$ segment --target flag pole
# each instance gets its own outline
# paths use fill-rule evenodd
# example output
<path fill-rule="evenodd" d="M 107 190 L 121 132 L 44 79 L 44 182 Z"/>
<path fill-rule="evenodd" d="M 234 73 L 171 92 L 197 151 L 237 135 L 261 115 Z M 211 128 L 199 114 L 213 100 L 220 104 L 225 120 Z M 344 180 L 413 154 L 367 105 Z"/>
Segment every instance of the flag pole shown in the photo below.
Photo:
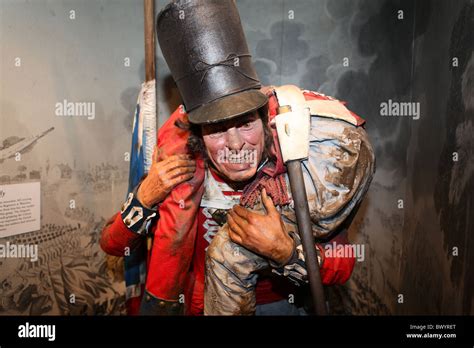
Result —
<path fill-rule="evenodd" d="M 132 142 L 130 157 L 130 168 L 128 193 L 132 192 L 138 185 L 140 180 L 148 171 L 152 163 L 153 151 L 156 147 L 157 127 L 156 89 L 155 72 L 155 46 L 154 23 L 154 0 L 144 0 L 144 33 L 145 55 L 145 81 L 142 85 L 139 93 L 133 119 Z M 127 310 L 129 315 L 138 315 L 145 286 L 147 251 L 151 246 L 151 240 L 148 236 L 141 245 L 130 252 L 124 259 L 124 266 L 126 289 Z"/>
<path fill-rule="evenodd" d="M 155 11 L 154 0 L 144 0 L 144 32 L 145 54 L 145 82 L 155 80 L 156 76 L 155 59 Z M 155 105 L 156 123 L 156 130 L 159 124 L 158 113 L 158 104 L 156 101 Z M 152 238 L 147 238 L 147 249 L 151 250 Z M 157 101 L 157 92 L 155 87 L 155 100 Z"/>
<path fill-rule="evenodd" d="M 145 44 L 145 82 L 155 79 L 155 46 L 154 23 L 154 0 L 144 0 L 144 26 L 145 34 L 144 32 Z"/>

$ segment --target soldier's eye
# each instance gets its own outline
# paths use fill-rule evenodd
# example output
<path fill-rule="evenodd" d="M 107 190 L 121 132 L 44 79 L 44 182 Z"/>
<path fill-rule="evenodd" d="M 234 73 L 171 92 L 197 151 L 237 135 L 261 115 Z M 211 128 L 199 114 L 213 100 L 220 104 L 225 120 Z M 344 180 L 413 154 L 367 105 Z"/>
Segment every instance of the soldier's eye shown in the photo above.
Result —
<path fill-rule="evenodd" d="M 223 136 L 225 132 L 221 131 L 216 131 L 218 132 L 214 132 L 210 134 L 209 133 L 209 137 L 214 138 L 218 138 Z"/>
<path fill-rule="evenodd" d="M 240 128 L 246 129 L 250 129 L 254 124 L 255 121 L 251 121 L 247 122 L 240 126 Z"/>

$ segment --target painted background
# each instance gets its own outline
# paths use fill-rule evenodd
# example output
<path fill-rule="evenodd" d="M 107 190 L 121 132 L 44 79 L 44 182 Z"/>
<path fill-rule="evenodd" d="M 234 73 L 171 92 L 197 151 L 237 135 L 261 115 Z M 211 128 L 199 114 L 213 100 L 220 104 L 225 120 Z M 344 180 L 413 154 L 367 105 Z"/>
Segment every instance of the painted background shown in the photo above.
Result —
<path fill-rule="evenodd" d="M 237 4 L 258 73 L 264 84 L 294 84 L 330 95 L 347 102 L 348 107 L 367 120 L 367 129 L 376 152 L 377 172 L 367 196 L 350 229 L 351 241 L 365 244 L 365 261 L 357 263 L 352 279 L 345 285 L 329 289 L 332 312 L 343 314 L 473 314 L 474 264 L 473 203 L 474 183 L 474 3 L 469 0 L 446 1 L 436 0 L 238 0 Z M 0 8 L 0 185 L 40 180 L 42 187 L 42 227 L 40 231 L 0 239 L 0 243 L 35 243 L 39 245 L 40 261 L 34 264 L 19 259 L 0 259 L 0 314 L 123 314 L 124 287 L 120 259 L 105 256 L 98 246 L 99 233 L 105 220 L 118 210 L 126 193 L 129 163 L 124 156 L 130 149 L 132 115 L 140 85 L 144 78 L 143 9 L 141 0 L 62 1 L 56 0 L 1 0 Z M 181 99 L 157 47 L 159 125 L 163 123 Z M 384 117 L 380 115 L 380 103 L 389 101 L 420 102 L 421 115 L 418 121 L 408 117 Z M 96 118 L 55 116 L 55 104 L 64 100 L 95 102 Z M 11 149 L 26 143 L 29 137 L 39 135 L 53 127 L 48 133 L 21 151 L 21 160 L 10 157 Z M 156 6 L 159 10 L 167 1 L 158 0 Z M 75 294 L 76 303 L 68 301 Z"/>

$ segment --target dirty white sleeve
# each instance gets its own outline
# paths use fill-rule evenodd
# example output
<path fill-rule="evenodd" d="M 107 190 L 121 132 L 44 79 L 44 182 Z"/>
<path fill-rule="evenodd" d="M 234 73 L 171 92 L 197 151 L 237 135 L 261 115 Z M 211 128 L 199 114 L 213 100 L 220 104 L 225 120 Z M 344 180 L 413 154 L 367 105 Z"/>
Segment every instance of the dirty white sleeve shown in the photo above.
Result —
<path fill-rule="evenodd" d="M 309 158 L 303 161 L 303 172 L 306 188 L 311 219 L 313 223 L 313 233 L 316 238 L 322 238 L 326 239 L 333 236 L 338 228 L 359 204 L 365 195 L 367 191 L 375 170 L 375 159 L 371 144 L 364 129 L 343 121 L 332 119 L 312 116 L 311 123 Z"/>

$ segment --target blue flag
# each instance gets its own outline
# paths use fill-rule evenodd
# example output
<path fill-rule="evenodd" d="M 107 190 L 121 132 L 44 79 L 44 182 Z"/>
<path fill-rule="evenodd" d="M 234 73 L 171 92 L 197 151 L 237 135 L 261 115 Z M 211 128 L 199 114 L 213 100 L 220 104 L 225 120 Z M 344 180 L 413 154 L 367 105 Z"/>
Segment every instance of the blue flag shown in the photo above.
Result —
<path fill-rule="evenodd" d="M 139 182 L 143 175 L 147 173 L 152 163 L 153 152 L 156 145 L 156 94 L 155 79 L 142 84 L 142 87 L 138 97 L 133 123 L 132 140 L 130 158 L 130 167 L 128 192 L 132 192 Z M 145 282 L 146 276 L 147 244 L 145 239 L 137 248 L 130 252 L 130 255 L 124 257 L 126 292 L 126 299 L 127 301 L 133 298 L 141 298 Z M 128 308 L 130 314 L 130 308 Z"/>

